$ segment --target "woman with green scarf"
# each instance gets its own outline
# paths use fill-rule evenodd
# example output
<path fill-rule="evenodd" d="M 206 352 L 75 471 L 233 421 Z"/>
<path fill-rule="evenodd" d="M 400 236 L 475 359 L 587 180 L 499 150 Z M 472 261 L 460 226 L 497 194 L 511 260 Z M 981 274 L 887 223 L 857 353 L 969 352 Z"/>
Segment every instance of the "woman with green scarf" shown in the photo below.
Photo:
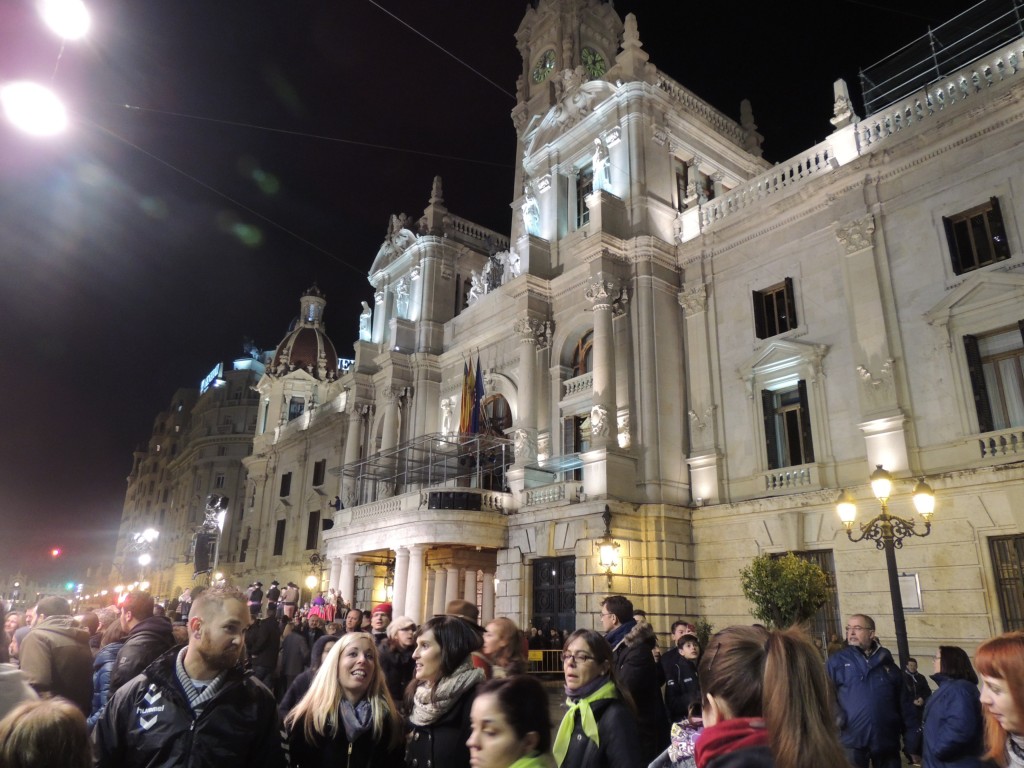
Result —
<path fill-rule="evenodd" d="M 644 764 L 639 747 L 639 732 L 632 705 L 617 686 L 612 661 L 612 650 L 605 638 L 593 630 L 575 630 L 566 640 L 563 653 L 563 667 L 568 710 L 559 727 L 553 749 L 558 768 L 643 768 Z"/>
<path fill-rule="evenodd" d="M 450 615 L 434 616 L 422 626 L 416 636 L 416 647 L 413 653 L 414 679 L 406 696 L 406 708 L 410 729 L 407 735 L 406 765 L 413 768 L 470 768 L 469 750 L 466 743 L 470 735 L 470 713 L 477 687 L 484 679 L 483 671 L 474 667 L 472 653 L 481 647 L 482 641 L 474 626 L 466 619 Z"/>

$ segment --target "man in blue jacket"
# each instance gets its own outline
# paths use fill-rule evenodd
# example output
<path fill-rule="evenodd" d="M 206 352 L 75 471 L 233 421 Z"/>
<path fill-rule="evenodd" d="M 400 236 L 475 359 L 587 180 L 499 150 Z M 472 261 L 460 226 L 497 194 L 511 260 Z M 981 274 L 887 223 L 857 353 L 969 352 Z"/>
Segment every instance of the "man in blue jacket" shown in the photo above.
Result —
<path fill-rule="evenodd" d="M 851 763 L 858 768 L 900 768 L 900 738 L 904 728 L 902 705 L 903 674 L 888 650 L 881 646 L 875 635 L 875 622 L 870 616 L 855 614 L 848 619 L 846 628 L 847 646 L 828 659 L 827 672 L 834 684 L 837 696 L 840 737 Z"/>

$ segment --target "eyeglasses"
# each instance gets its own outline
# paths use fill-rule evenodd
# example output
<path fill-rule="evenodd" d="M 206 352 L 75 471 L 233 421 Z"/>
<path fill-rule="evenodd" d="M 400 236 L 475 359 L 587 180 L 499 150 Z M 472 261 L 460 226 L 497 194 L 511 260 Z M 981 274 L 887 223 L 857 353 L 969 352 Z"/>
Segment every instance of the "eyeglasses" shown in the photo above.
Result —
<path fill-rule="evenodd" d="M 600 616 L 602 619 L 605 618 L 609 617 L 613 614 L 601 612 Z"/>
<path fill-rule="evenodd" d="M 845 632 L 856 631 L 858 632 L 866 630 L 870 631 L 874 631 L 874 627 L 865 627 L 857 625 L 852 626 L 845 626 Z"/>
<path fill-rule="evenodd" d="M 567 651 L 562 654 L 563 663 L 571 661 L 575 664 L 581 664 L 593 661 L 595 657 L 593 655 L 583 652 L 569 652 Z"/>

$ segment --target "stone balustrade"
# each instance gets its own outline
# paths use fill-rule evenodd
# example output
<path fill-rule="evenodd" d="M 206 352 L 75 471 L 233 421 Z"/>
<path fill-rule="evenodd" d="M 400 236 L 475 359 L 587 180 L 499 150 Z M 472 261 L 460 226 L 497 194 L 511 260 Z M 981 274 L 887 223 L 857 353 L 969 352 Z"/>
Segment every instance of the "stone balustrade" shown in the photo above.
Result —
<path fill-rule="evenodd" d="M 858 123 L 856 127 L 859 151 L 870 151 L 876 144 L 916 123 L 925 122 L 938 113 L 959 108 L 973 96 L 993 86 L 1002 81 L 1019 77 L 1024 66 L 1024 44 L 1020 39 L 996 50 L 957 72 L 942 78 L 923 89 L 885 108 Z"/>
<path fill-rule="evenodd" d="M 778 164 L 764 174 L 742 183 L 725 194 L 718 197 L 701 206 L 701 228 L 705 229 L 715 223 L 767 197 L 792 187 L 811 178 L 830 171 L 838 167 L 838 163 L 834 160 L 830 140 L 826 140 L 784 163 Z"/>
<path fill-rule="evenodd" d="M 524 507 L 549 504 L 562 501 L 567 501 L 571 503 L 579 502 L 583 489 L 582 483 L 576 482 L 565 482 L 552 484 L 525 490 L 523 492 Z"/>
<path fill-rule="evenodd" d="M 807 464 L 776 469 L 763 473 L 763 489 L 770 494 L 781 494 L 810 489 L 819 487 L 820 483 L 818 475 L 818 464 Z"/>
<path fill-rule="evenodd" d="M 746 138 L 746 133 L 742 126 L 699 98 L 674 80 L 659 71 L 656 82 L 657 87 L 666 93 L 674 100 L 681 105 L 686 112 L 698 116 L 708 123 L 715 131 L 731 139 L 742 146 Z"/>
<path fill-rule="evenodd" d="M 980 450 L 980 458 L 995 463 L 1008 460 L 1018 461 L 1024 458 L 1024 429 L 1017 427 L 987 434 L 977 440 Z"/>
<path fill-rule="evenodd" d="M 403 513 L 433 509 L 459 509 L 471 511 L 490 511 L 501 514 L 509 514 L 512 506 L 512 494 L 475 488 L 434 487 L 410 492 L 353 507 L 352 511 L 352 522 L 379 519 Z"/>
<path fill-rule="evenodd" d="M 572 396 L 591 391 L 593 387 L 593 372 L 588 372 L 584 374 L 567 380 L 563 382 L 563 399 Z"/>
<path fill-rule="evenodd" d="M 456 216 L 450 215 L 445 219 L 453 235 L 459 238 L 480 243 L 490 240 L 495 251 L 509 250 L 510 245 L 509 237 L 488 229 Z"/>

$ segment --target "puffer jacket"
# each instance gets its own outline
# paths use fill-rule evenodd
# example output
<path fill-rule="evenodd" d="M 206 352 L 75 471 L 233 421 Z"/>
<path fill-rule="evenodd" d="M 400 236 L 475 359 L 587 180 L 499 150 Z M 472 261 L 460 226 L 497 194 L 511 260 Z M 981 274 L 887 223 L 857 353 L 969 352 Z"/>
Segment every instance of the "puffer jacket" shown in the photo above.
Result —
<path fill-rule="evenodd" d="M 112 696 L 93 733 L 95 768 L 221 768 L 225 766 L 245 766 L 249 768 L 285 768 L 287 761 L 281 739 L 281 725 L 272 694 L 258 681 L 239 667 L 229 670 L 223 686 L 196 717 L 176 676 L 175 667 L 178 649 L 164 654 Z"/>
<path fill-rule="evenodd" d="M 613 659 L 619 688 L 628 692 L 635 705 L 639 724 L 640 740 L 633 748 L 639 751 L 644 765 L 648 764 L 669 745 L 670 725 L 661 692 L 662 675 L 660 666 L 653 657 L 653 650 L 656 645 L 656 637 L 652 628 L 647 623 L 636 623 L 613 649 Z"/>
<path fill-rule="evenodd" d="M 597 723 L 599 744 L 588 738 L 584 733 L 579 713 L 573 713 L 574 723 L 566 754 L 558 768 L 644 768 L 651 762 L 642 756 L 640 748 L 641 744 L 636 718 L 623 701 L 616 699 L 599 699 L 591 703 L 591 709 Z"/>
<path fill-rule="evenodd" d="M 110 675 L 109 690 L 112 695 L 119 688 L 140 673 L 153 661 L 175 645 L 170 619 L 162 616 L 152 616 L 142 620 L 130 630 L 118 655 L 117 662 Z"/>
<path fill-rule="evenodd" d="M 841 742 L 847 748 L 866 749 L 874 753 L 896 753 L 900 748 L 900 736 L 905 728 L 902 709 L 903 674 L 886 648 L 880 646 L 876 639 L 868 656 L 857 646 L 848 646 L 828 658 L 826 669 L 836 691 Z"/>
<path fill-rule="evenodd" d="M 967 680 L 950 678 L 940 673 L 931 677 L 939 686 L 938 691 L 931 695 L 924 708 L 923 722 L 924 726 L 923 768 L 976 768 L 984 764 L 979 756 L 984 752 L 984 724 L 978 687 Z"/>
<path fill-rule="evenodd" d="M 73 625 L 73 617 L 56 615 L 46 617 L 34 626 L 23 639 L 19 651 L 20 666 L 31 686 L 41 695 L 61 696 L 70 700 L 87 716 L 91 708 L 93 656 L 88 644 L 88 632 Z"/>
<path fill-rule="evenodd" d="M 110 675 L 116 663 L 118 652 L 123 645 L 123 641 L 110 643 L 99 650 L 94 660 L 92 708 L 86 724 L 92 729 L 109 697 L 109 683 Z"/>

